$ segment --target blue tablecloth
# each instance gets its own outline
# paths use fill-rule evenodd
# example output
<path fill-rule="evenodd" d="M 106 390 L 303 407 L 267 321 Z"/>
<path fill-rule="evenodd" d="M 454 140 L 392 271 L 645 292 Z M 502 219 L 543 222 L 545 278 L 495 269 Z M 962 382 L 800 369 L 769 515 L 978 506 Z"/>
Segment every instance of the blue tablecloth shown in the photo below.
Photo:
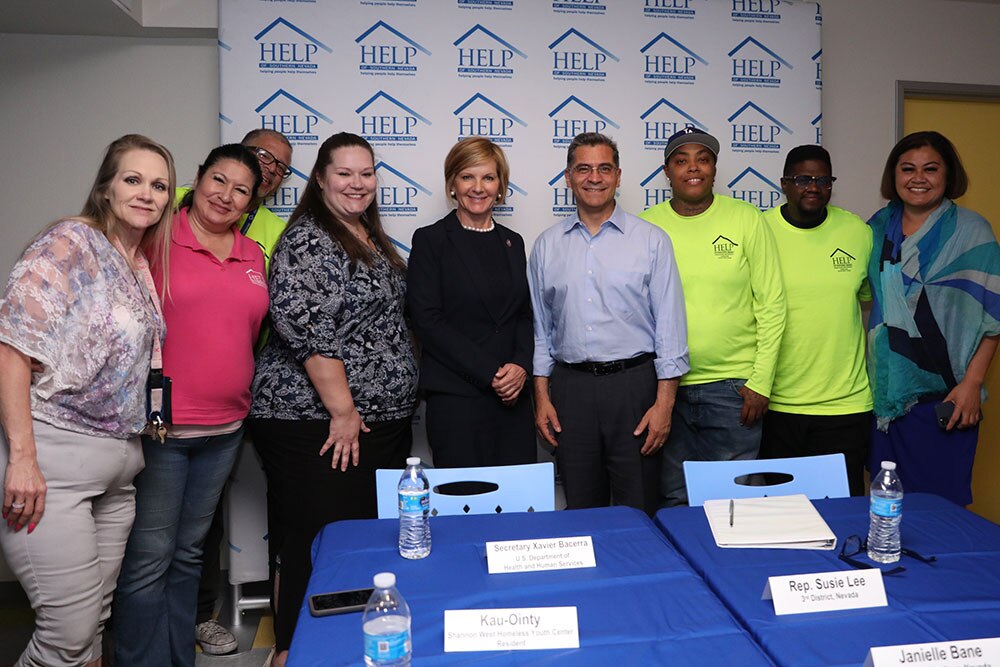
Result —
<path fill-rule="evenodd" d="M 656 522 L 777 665 L 792 667 L 862 666 L 870 646 L 879 646 L 1000 636 L 1000 527 L 933 494 L 906 494 L 901 532 L 903 545 L 925 556 L 936 555 L 938 562 L 928 565 L 903 555 L 904 573 L 883 577 L 889 607 L 776 616 L 771 601 L 760 598 L 769 576 L 853 569 L 838 558 L 839 547 L 848 535 L 868 536 L 868 498 L 849 498 L 812 501 L 838 538 L 837 551 L 754 549 L 724 549 L 716 546 L 702 507 L 671 508 L 657 512 Z M 863 554 L 855 558 L 869 563 Z"/>
<path fill-rule="evenodd" d="M 411 608 L 414 665 L 504 665 L 508 664 L 571 665 L 739 665 L 747 667 L 772 664 L 645 514 L 628 507 L 571 511 L 440 517 L 432 518 L 432 554 L 423 560 L 409 561 L 397 555 L 398 520 L 341 521 L 326 526 L 314 543 L 314 567 L 308 594 L 370 586 L 374 573 L 391 570 L 397 577 L 397 585 Z M 444 653 L 443 612 L 447 609 L 538 607 L 577 606 L 581 649 Z M 598 567 L 511 574 L 487 574 L 485 541 L 579 536 L 591 535 Z M 362 664 L 361 614 L 314 618 L 303 606 L 287 663 L 292 667 Z"/>

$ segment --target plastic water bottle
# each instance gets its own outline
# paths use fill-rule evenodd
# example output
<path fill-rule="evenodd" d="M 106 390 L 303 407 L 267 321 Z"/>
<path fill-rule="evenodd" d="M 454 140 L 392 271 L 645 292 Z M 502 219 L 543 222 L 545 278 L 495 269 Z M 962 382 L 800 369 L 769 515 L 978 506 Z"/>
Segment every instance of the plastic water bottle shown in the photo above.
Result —
<path fill-rule="evenodd" d="M 882 461 L 879 473 L 872 481 L 870 489 L 870 525 L 868 539 L 868 558 L 880 563 L 893 563 L 899 560 L 901 551 L 900 528 L 904 492 L 900 479 L 896 472 L 896 464 L 892 461 Z"/>
<path fill-rule="evenodd" d="M 398 547 L 400 555 L 409 559 L 420 559 L 429 555 L 431 548 L 431 540 L 429 520 L 429 483 L 419 457 L 408 457 L 407 465 L 398 485 L 398 495 L 400 522 L 400 527 Z"/>
<path fill-rule="evenodd" d="M 365 608 L 362 619 L 364 639 L 364 659 L 367 667 L 409 666 L 411 659 L 411 620 L 409 607 L 395 586 L 396 580 L 394 573 L 382 572 L 374 576 L 374 590 Z"/>

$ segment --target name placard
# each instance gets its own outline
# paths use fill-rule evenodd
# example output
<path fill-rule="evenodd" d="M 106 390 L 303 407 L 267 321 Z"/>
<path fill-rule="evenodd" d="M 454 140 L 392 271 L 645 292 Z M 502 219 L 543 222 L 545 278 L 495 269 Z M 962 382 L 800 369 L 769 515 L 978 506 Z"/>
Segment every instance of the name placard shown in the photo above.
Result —
<path fill-rule="evenodd" d="M 881 571 L 877 569 L 864 569 L 859 570 L 804 574 L 769 577 L 762 599 L 773 599 L 775 614 L 779 615 L 887 606 L 887 602 Z"/>
<path fill-rule="evenodd" d="M 489 574 L 525 572 L 529 571 L 596 567 L 591 535 L 545 539 L 487 542 L 486 547 Z"/>
<path fill-rule="evenodd" d="M 459 610 L 445 610 L 444 625 L 444 652 L 579 648 L 577 607 L 548 607 L 544 608 L 526 608 Z"/>
<path fill-rule="evenodd" d="M 985 638 L 981 639 L 904 645 L 871 648 L 865 663 L 865 667 L 879 667 L 918 664 L 922 667 L 994 667 L 1000 667 L 1000 638 Z"/>

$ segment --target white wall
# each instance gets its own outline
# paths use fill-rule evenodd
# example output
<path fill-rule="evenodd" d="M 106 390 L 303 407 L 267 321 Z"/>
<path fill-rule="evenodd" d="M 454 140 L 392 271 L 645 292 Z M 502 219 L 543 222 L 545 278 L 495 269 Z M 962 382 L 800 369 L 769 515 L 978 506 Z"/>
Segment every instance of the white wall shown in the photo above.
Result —
<path fill-rule="evenodd" d="M 0 174 L 0 280 L 2 284 L 26 243 L 43 226 L 60 216 L 79 213 L 107 144 L 125 132 L 143 133 L 167 146 L 176 158 L 179 182 L 191 182 L 197 165 L 219 139 L 218 113 L 219 103 L 218 48 L 215 39 L 156 39 L 10 34 L 0 34 Z"/>
<path fill-rule="evenodd" d="M 849 208 L 865 219 L 883 204 L 878 192 L 884 161 L 895 142 L 896 112 L 896 80 L 1000 85 L 1000 38 L 1000 5 L 936 0 L 827 0 L 823 2 L 823 142 L 832 155 L 837 180 L 833 203 Z M 984 174 L 977 177 L 984 179 L 992 177 Z"/>

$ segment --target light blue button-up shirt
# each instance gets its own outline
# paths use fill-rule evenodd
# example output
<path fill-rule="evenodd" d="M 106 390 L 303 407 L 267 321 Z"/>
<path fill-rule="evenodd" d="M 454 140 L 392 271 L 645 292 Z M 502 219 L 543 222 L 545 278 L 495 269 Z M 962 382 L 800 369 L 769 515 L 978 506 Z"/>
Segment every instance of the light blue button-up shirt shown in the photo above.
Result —
<path fill-rule="evenodd" d="M 670 239 L 664 231 L 616 207 L 612 215 L 593 237 L 577 215 L 570 216 L 544 231 L 535 242 L 529 262 L 529 279 L 534 316 L 535 347 L 533 374 L 539 376 L 549 376 L 555 362 L 614 361 L 654 351 L 657 377 L 663 379 L 679 377 L 689 370 L 685 309 L 681 284 Z"/>

